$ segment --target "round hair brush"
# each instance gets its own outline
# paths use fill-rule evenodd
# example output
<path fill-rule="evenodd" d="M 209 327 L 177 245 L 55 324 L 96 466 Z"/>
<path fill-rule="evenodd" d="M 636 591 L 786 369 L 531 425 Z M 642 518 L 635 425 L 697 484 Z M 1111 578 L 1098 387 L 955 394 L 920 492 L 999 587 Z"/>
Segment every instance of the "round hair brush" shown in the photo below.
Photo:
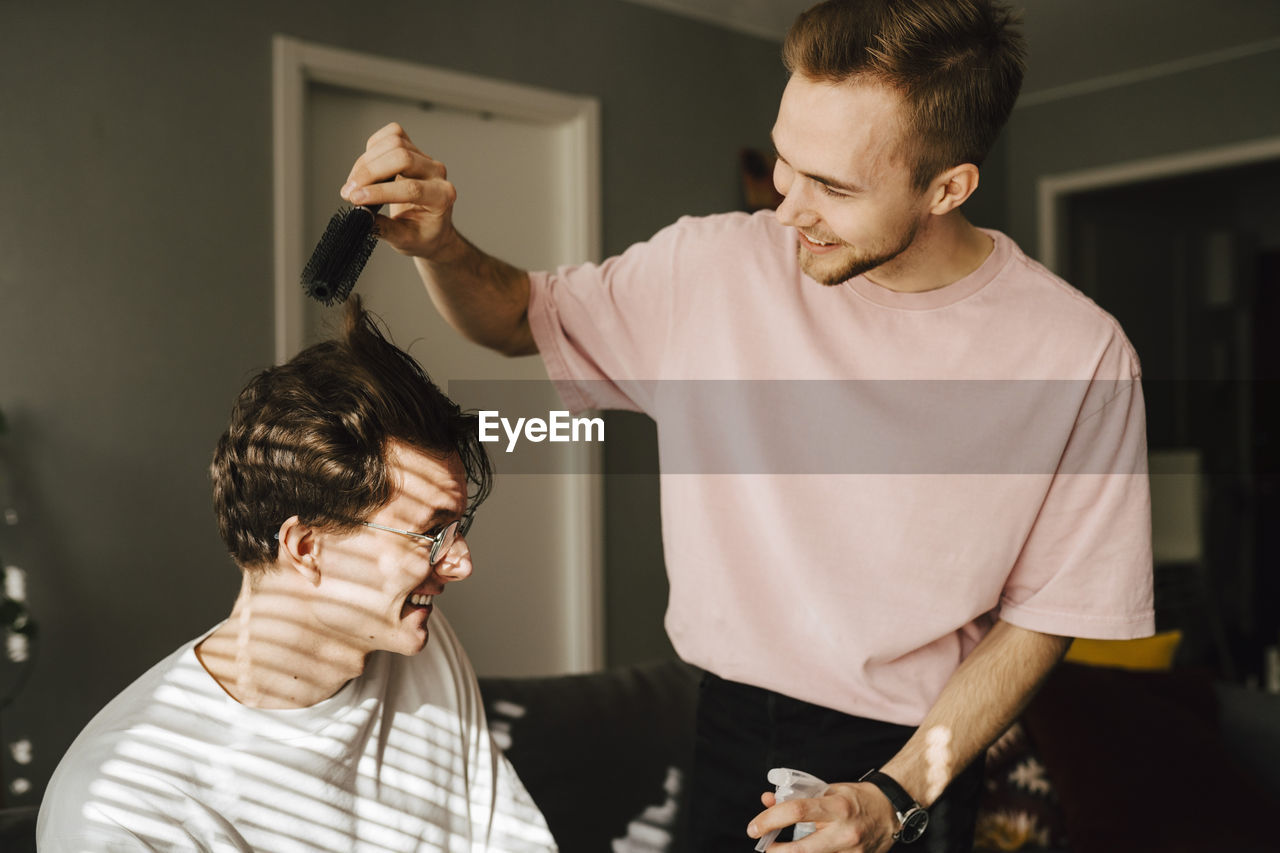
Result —
<path fill-rule="evenodd" d="M 301 282 L 307 295 L 328 306 L 346 301 L 377 243 L 375 228 L 375 214 L 382 205 L 370 206 L 344 207 L 332 216 L 303 270 Z"/>

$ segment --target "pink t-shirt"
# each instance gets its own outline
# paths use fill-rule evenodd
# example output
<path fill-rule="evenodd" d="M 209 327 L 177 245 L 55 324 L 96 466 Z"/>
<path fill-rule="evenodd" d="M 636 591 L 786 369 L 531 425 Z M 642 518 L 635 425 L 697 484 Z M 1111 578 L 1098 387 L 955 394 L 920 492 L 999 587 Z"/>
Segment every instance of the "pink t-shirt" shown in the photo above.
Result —
<path fill-rule="evenodd" d="M 857 715 L 908 725 L 918 725 L 951 675 L 998 618 L 1028 629 L 1068 636 L 1131 639 L 1154 630 L 1144 414 L 1137 357 L 1114 319 L 993 231 L 994 250 L 977 271 L 941 289 L 912 295 L 888 291 L 861 277 L 827 288 L 801 273 L 794 231 L 765 212 L 684 219 L 606 262 L 533 274 L 529 315 L 534 338 L 567 406 L 573 409 L 620 408 L 647 412 L 658 422 L 664 553 L 671 585 L 666 628 L 680 657 L 719 675 Z"/>

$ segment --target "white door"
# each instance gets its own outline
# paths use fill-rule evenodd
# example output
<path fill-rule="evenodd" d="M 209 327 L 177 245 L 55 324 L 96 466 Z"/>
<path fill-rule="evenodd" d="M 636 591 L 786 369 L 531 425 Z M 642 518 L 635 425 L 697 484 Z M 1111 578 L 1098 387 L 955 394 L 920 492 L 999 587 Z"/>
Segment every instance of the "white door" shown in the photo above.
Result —
<path fill-rule="evenodd" d="M 312 81 L 305 87 L 302 190 L 307 251 L 341 201 L 337 191 L 369 135 L 388 122 L 398 121 L 422 150 L 445 163 L 459 194 L 454 218 L 462 232 L 483 249 L 525 268 L 540 269 L 585 259 L 566 256 L 575 241 L 567 234 L 568 170 L 574 168 L 571 136 L 564 126 L 381 95 Z M 501 444 L 489 444 L 500 474 L 494 492 L 478 513 L 469 541 L 476 570 L 466 582 L 450 586 L 440 605 L 456 629 L 477 670 L 481 675 L 534 675 L 587 670 L 600 664 L 598 507 L 596 474 L 502 474 Z M 492 407 L 492 401 L 467 399 L 470 388 L 495 388 L 499 380 L 542 380 L 535 392 L 545 399 L 546 411 L 561 408 L 538 358 L 508 359 L 463 340 L 435 312 L 410 260 L 381 244 L 355 287 L 369 309 L 384 320 L 396 344 L 412 353 L 437 383 L 465 408 Z M 307 302 L 302 310 L 304 344 L 327 335 L 341 310 Z M 564 471 L 590 469 L 592 448 L 567 446 Z M 450 393 L 449 382 L 487 380 L 464 385 Z"/>

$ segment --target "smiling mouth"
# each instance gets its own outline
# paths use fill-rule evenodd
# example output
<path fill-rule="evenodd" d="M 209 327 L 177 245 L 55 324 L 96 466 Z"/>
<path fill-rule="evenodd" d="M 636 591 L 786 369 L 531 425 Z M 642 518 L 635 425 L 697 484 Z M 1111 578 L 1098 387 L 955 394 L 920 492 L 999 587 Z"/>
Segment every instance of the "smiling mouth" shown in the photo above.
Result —
<path fill-rule="evenodd" d="M 421 594 L 413 593 L 406 598 L 402 606 L 401 615 L 402 619 L 407 617 L 416 612 L 421 612 L 429 615 L 433 610 L 433 600 L 435 596 L 430 594 Z"/>
<path fill-rule="evenodd" d="M 803 232 L 799 232 L 804 240 L 809 244 L 820 247 L 828 247 L 837 245 L 839 241 L 831 241 L 829 242 L 816 239 Z"/>

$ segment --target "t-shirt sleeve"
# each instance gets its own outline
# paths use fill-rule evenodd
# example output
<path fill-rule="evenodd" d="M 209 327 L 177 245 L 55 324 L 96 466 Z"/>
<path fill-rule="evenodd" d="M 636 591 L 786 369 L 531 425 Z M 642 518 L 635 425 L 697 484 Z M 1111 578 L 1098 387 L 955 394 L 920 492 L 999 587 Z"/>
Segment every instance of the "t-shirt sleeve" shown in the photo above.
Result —
<path fill-rule="evenodd" d="M 172 847 L 176 849 L 188 844 L 194 849 L 200 847 L 201 839 L 187 833 L 176 818 L 170 823 L 166 818 L 167 813 L 150 802 L 143 791 L 116 786 L 109 801 L 90 793 L 97 774 L 80 768 L 60 769 L 62 784 L 50 787 L 41 806 L 37 823 L 37 846 L 41 853 L 134 853 Z M 168 845 L 162 844 L 157 838 L 168 838 Z"/>
<path fill-rule="evenodd" d="M 1126 639 L 1149 635 L 1154 631 L 1153 582 L 1150 497 L 1143 394 L 1137 362 L 1122 335 L 1117 340 L 1121 370 L 1107 373 L 1120 378 L 1095 377 L 1089 384 L 1074 427 L 1036 519 L 1003 590 L 999 617 L 1015 625 L 1046 633 L 1102 639 Z"/>
<path fill-rule="evenodd" d="M 123 829 L 113 830 L 106 828 L 92 828 L 81 831 L 64 831 L 54 830 L 40 836 L 38 846 L 40 853 L 141 853 L 158 850 L 156 846 L 136 835 Z"/>
<path fill-rule="evenodd" d="M 675 255 L 682 238 L 680 223 L 602 263 L 562 267 L 552 272 L 532 272 L 529 317 L 532 334 L 549 372 L 567 407 L 576 412 L 588 409 L 622 409 L 652 413 L 654 382 L 661 375 L 672 325 Z"/>

